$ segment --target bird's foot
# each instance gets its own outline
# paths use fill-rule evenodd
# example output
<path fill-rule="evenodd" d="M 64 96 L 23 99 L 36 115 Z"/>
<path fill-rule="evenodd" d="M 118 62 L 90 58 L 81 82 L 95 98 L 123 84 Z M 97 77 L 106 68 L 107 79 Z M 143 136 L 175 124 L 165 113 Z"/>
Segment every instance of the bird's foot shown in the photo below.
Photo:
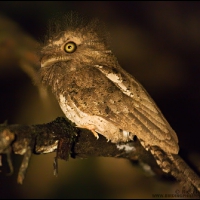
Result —
<path fill-rule="evenodd" d="M 79 128 L 84 128 L 90 130 L 97 139 L 99 139 L 99 135 L 98 134 L 95 130 L 96 127 L 94 125 L 88 124 L 89 125 L 85 125 L 75 126 Z"/>

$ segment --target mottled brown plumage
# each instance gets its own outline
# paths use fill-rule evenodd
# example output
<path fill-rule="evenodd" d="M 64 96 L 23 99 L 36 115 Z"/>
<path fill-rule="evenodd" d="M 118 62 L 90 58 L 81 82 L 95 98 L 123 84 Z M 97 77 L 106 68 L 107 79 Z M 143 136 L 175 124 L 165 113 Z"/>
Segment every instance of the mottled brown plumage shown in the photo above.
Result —
<path fill-rule="evenodd" d="M 62 24 L 58 26 L 48 40 L 42 50 L 41 69 L 42 82 L 50 85 L 59 102 L 60 106 L 67 117 L 81 127 L 85 127 L 91 130 L 103 135 L 109 140 L 114 143 L 132 140 L 134 135 L 136 135 L 144 147 L 157 146 L 167 153 L 177 154 L 179 149 L 178 144 L 178 140 L 175 132 L 168 123 L 155 103 L 137 80 L 131 75 L 121 68 L 116 58 L 110 49 L 106 38 L 107 34 L 104 30 L 104 26 L 97 20 L 86 22 L 77 18 L 77 14 L 72 14 L 61 20 Z"/>
<path fill-rule="evenodd" d="M 86 128 L 92 131 L 97 138 L 100 133 L 113 143 L 124 142 L 132 140 L 135 134 L 147 151 L 149 149 L 156 161 L 163 171 L 174 176 L 186 186 L 193 187 L 200 191 L 200 179 L 177 154 L 179 150 L 178 141 L 176 134 L 162 114 L 158 107 L 138 81 L 131 75 L 121 68 L 116 58 L 113 54 L 108 44 L 107 34 L 103 26 L 98 20 L 86 21 L 79 17 L 78 14 L 71 12 L 59 21 L 53 21 L 55 22 L 51 27 L 48 39 L 42 49 L 41 68 L 40 72 L 43 83 L 51 86 L 52 90 L 56 97 L 66 117 L 77 124 L 80 127 Z"/>

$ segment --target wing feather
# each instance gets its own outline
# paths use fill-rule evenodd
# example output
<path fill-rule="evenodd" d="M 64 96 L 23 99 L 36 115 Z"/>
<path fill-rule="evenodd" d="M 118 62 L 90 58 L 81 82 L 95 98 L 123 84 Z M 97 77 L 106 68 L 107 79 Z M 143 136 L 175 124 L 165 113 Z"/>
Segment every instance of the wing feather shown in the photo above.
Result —
<path fill-rule="evenodd" d="M 178 152 L 178 139 L 176 134 L 168 123 L 155 103 L 142 86 L 136 80 L 136 79 L 129 74 L 119 66 L 111 68 L 107 66 L 99 66 L 99 65 L 95 67 L 100 71 L 116 85 L 124 94 L 132 99 L 134 109 L 130 111 L 132 118 L 138 129 L 141 129 L 142 126 L 142 132 L 144 133 L 139 134 L 144 141 L 144 137 L 147 137 L 146 140 L 153 141 L 156 137 L 160 141 L 166 141 L 166 143 L 172 147 L 174 152 Z M 120 123 L 117 120 L 116 123 Z M 150 133 L 150 137 L 149 134 L 147 134 Z"/>
<path fill-rule="evenodd" d="M 152 99 L 144 89 L 131 75 L 120 69 L 120 73 L 115 69 L 111 69 L 105 66 L 99 66 L 95 68 L 87 66 L 87 69 L 84 69 L 85 74 L 75 74 L 76 80 L 76 89 L 73 81 L 73 93 L 69 92 L 73 101 L 80 110 L 91 115 L 99 116 L 107 120 L 112 123 L 121 130 L 127 131 L 136 136 L 144 142 L 146 146 L 151 145 L 158 146 L 167 152 L 172 153 L 178 153 L 178 140 L 175 132 L 170 126 Z M 84 79 L 89 81 L 84 83 Z M 90 102 L 86 106 L 85 102 Z M 108 74 L 113 74 L 109 76 Z"/>

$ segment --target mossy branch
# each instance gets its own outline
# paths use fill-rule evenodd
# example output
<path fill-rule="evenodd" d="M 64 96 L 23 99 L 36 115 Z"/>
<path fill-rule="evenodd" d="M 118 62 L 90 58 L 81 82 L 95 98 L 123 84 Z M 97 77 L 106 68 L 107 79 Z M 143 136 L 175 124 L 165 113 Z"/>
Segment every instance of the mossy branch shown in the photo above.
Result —
<path fill-rule="evenodd" d="M 54 173 L 56 176 L 58 167 L 57 160 L 58 159 L 68 160 L 69 157 L 76 158 L 87 158 L 92 156 L 124 158 L 139 164 L 147 169 L 148 173 L 153 173 L 159 176 L 171 177 L 170 173 L 164 173 L 157 164 L 154 158 L 149 151 L 146 151 L 142 146 L 137 138 L 133 141 L 125 143 L 115 144 L 107 141 L 104 136 L 100 135 L 98 141 L 89 130 L 77 128 L 74 123 L 64 118 L 60 117 L 51 122 L 46 124 L 32 125 L 28 126 L 22 125 L 12 125 L 2 124 L 0 127 L 0 154 L 6 153 L 11 173 L 13 170 L 12 162 L 10 158 L 10 153 L 19 154 L 24 156 L 18 175 L 18 183 L 23 183 L 23 182 L 30 158 L 32 153 L 37 154 L 44 154 L 54 152 L 56 152 L 56 156 L 54 162 Z M 199 190 L 192 184 L 196 181 L 191 178 L 191 182 L 187 181 L 188 177 L 185 177 L 184 173 L 180 170 L 171 162 L 171 168 L 176 168 L 176 172 L 177 176 L 175 176 L 178 180 L 187 185 L 188 190 L 194 192 Z"/>
<path fill-rule="evenodd" d="M 100 135 L 98 141 L 91 132 L 85 129 L 81 129 L 76 127 L 72 122 L 64 118 L 58 118 L 50 123 L 44 124 L 27 126 L 23 125 L 12 125 L 2 124 L 0 127 L 0 153 L 5 153 L 9 155 L 11 151 L 15 154 L 19 154 L 27 157 L 27 151 L 30 156 L 30 151 L 35 154 L 43 154 L 57 151 L 56 159 L 58 158 L 66 160 L 70 157 L 75 158 L 86 158 L 92 156 L 115 157 L 126 158 L 134 162 L 138 161 L 150 163 L 151 167 L 161 175 L 164 173 L 160 170 L 153 158 L 152 155 L 143 148 L 138 140 L 126 143 L 116 144 L 110 143 L 112 142 L 107 142 L 106 138 Z M 26 170 L 24 167 L 20 167 L 23 168 L 24 174 L 20 170 L 18 178 L 18 182 L 20 183 L 24 182 L 20 174 L 24 175 Z M 29 167 L 27 163 L 22 162 L 21 166 L 26 166 Z M 11 173 L 13 168 L 11 164 L 10 165 Z M 28 162 L 28 159 L 25 159 L 25 162 Z M 8 163 L 11 163 L 11 160 L 8 160 Z M 55 174 L 57 170 L 55 167 Z"/>

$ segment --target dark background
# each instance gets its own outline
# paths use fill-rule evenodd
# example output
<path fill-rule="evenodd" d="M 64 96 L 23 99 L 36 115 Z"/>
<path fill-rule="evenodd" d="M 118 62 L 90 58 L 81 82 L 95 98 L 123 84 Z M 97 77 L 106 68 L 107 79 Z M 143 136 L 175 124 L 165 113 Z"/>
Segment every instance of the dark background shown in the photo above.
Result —
<path fill-rule="evenodd" d="M 97 17 L 106 23 L 111 36 L 111 46 L 121 65 L 125 69 L 139 80 L 153 98 L 179 137 L 179 141 L 182 156 L 191 158 L 197 162 L 200 149 L 198 134 L 200 118 L 199 106 L 200 98 L 200 55 L 200 2 L 194 2 L 108 2 L 73 2 L 68 1 L 36 2 L 9 1 L 0 3 L 0 14 L 9 18 L 15 22 L 28 34 L 40 42 L 43 41 L 47 28 L 48 21 L 59 13 L 64 13 L 71 10 L 75 10 L 90 17 Z M 52 165 L 54 154 L 33 156 L 23 186 L 16 184 L 17 171 L 20 164 L 21 156 L 13 156 L 15 171 L 14 175 L 7 177 L 4 172 L 0 174 L 0 198 L 139 198 L 151 198 L 154 193 L 174 193 L 178 185 L 160 181 L 154 177 L 148 177 L 139 167 L 133 166 L 126 160 L 106 158 L 90 158 L 86 160 L 70 160 L 69 162 L 59 161 L 59 178 L 54 177 Z M 0 62 L 0 124 L 6 120 L 10 123 L 31 124 L 48 122 L 63 114 L 53 99 L 51 109 L 46 112 L 40 99 L 37 88 L 29 77 L 13 62 L 7 64 Z M 2 30 L 0 28 L 0 40 Z"/>

